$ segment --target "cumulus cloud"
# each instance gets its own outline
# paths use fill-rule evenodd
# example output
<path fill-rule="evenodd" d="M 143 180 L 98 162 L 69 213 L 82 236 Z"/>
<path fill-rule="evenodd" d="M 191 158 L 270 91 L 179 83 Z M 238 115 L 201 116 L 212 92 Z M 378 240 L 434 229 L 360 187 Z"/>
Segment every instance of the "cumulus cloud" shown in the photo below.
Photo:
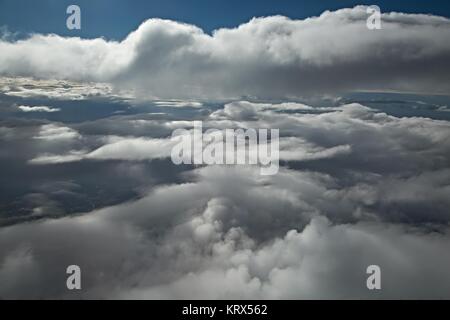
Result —
<path fill-rule="evenodd" d="M 174 147 L 179 144 L 181 139 L 175 139 L 169 136 L 163 138 L 119 136 L 110 136 L 102 140 L 104 144 L 93 150 L 71 150 L 65 154 L 41 154 L 29 161 L 33 164 L 46 164 L 72 162 L 85 159 L 110 160 L 128 160 L 135 161 L 170 158 Z M 225 128 L 230 124 L 236 128 L 252 128 L 256 130 L 267 125 L 258 121 L 258 117 L 277 117 L 277 113 L 281 111 L 309 111 L 318 109 L 299 103 L 264 104 L 242 101 L 227 104 L 221 109 L 212 113 L 205 119 L 204 124 L 206 128 Z M 280 152 L 279 159 L 289 161 L 297 161 L 328 158 L 351 153 L 351 147 L 347 144 L 325 147 L 315 144 L 297 136 L 281 137 L 279 142 Z M 212 133 L 204 132 L 202 137 L 194 137 L 192 130 L 194 121 L 165 121 L 164 128 L 173 130 L 182 128 L 186 130 L 184 134 L 195 144 L 201 144 L 205 147 L 214 148 L 215 152 L 215 158 L 221 157 L 225 163 L 225 152 L 222 139 L 215 139 L 218 132 Z M 59 139 L 79 137 L 77 132 L 69 128 L 54 127 L 53 125 L 46 125 L 41 128 L 39 139 L 53 139 L 56 135 Z M 257 143 L 253 145 L 241 144 L 235 145 L 235 150 L 239 159 L 245 162 L 245 157 L 258 158 L 258 149 L 263 143 Z M 153 124 L 156 128 L 155 121 L 133 121 L 134 125 L 140 125 Z M 185 107 L 191 107 L 191 104 L 183 103 Z M 242 139 L 236 132 L 236 140 Z M 326 109 L 330 111 L 335 109 Z"/>
<path fill-rule="evenodd" d="M 221 109 L 211 113 L 203 119 L 204 130 L 211 128 L 280 128 L 280 155 L 281 165 L 295 169 L 316 171 L 336 177 L 325 189 L 311 197 L 316 200 L 310 205 L 332 220 L 332 216 L 348 221 L 357 221 L 361 219 L 376 219 L 397 222 L 404 221 L 438 223 L 449 221 L 448 207 L 450 203 L 444 195 L 449 191 L 444 182 L 448 174 L 448 155 L 450 151 L 449 137 L 450 127 L 447 121 L 415 117 L 395 117 L 356 103 L 330 108 L 313 108 L 309 106 L 301 106 L 297 113 L 283 113 L 293 108 L 291 104 L 262 104 L 242 101 L 227 104 Z M 108 161 L 112 160 L 133 161 L 143 161 L 165 159 L 170 162 L 171 152 L 177 141 L 170 138 L 172 130 L 179 128 L 192 129 L 193 121 L 165 121 L 162 125 L 160 120 L 122 121 L 120 126 L 114 127 L 107 125 L 104 130 L 109 133 L 113 130 L 133 132 L 138 135 L 149 132 L 161 137 L 123 136 L 109 136 L 94 143 L 81 143 L 61 153 L 38 153 L 29 160 L 31 164 L 43 165 L 72 162 L 83 160 Z M 66 137 L 76 141 L 90 139 L 88 135 L 84 136 L 70 128 L 46 126 L 41 129 L 41 137 Z M 102 126 L 94 125 L 99 131 Z M 304 108 L 311 113 L 303 113 Z M 249 152 L 257 152 L 250 147 Z M 96 130 L 95 135 L 102 133 Z"/>
<path fill-rule="evenodd" d="M 294 230 L 268 244 L 258 247 L 239 229 L 230 229 L 224 234 L 217 230 L 218 220 L 200 226 L 209 231 L 194 227 L 192 238 L 208 236 L 212 245 L 209 267 L 191 272 L 171 282 L 145 288 L 137 288 L 121 293 L 120 298 L 148 299 L 179 298 L 189 297 L 199 299 L 207 297 L 214 299 L 317 299 L 342 297 L 351 298 L 393 298 L 397 297 L 412 298 L 428 297 L 441 298 L 446 296 L 446 288 L 441 281 L 448 278 L 446 270 L 450 262 L 447 255 L 442 257 L 436 266 L 423 262 L 426 257 L 433 259 L 438 252 L 444 253 L 449 241 L 447 236 L 432 236 L 425 234 L 406 233 L 402 227 L 375 226 L 362 224 L 333 226 L 325 219 L 313 219 L 309 225 L 301 232 Z M 376 261 L 383 267 L 383 283 L 387 283 L 380 295 L 372 294 L 364 287 L 365 269 L 372 261 Z M 422 274 L 427 274 L 427 281 L 423 281 Z M 211 210 L 209 204 L 205 216 Z M 408 287 L 411 291 L 402 291 Z"/>
<path fill-rule="evenodd" d="M 0 40 L 0 73 L 4 75 L 107 82 L 132 89 L 136 94 L 144 96 L 172 98 L 199 97 L 233 97 L 245 95 L 267 97 L 301 96 L 310 94 L 346 90 L 397 90 L 436 93 L 450 92 L 448 72 L 450 60 L 450 46 L 446 40 L 450 37 L 450 22 L 446 18 L 429 15 L 394 13 L 383 13 L 381 30 L 368 30 L 366 26 L 367 15 L 365 5 L 331 12 L 327 11 L 321 15 L 303 20 L 293 20 L 280 16 L 256 18 L 236 28 L 215 30 L 211 36 L 194 26 L 160 19 L 148 20 L 121 42 L 93 39 L 65 38 L 54 35 L 34 35 L 28 39 L 11 42 Z"/>
<path fill-rule="evenodd" d="M 213 112 L 203 118 L 203 129 L 252 128 L 273 128 L 280 129 L 280 160 L 291 162 L 295 166 L 295 162 L 334 158 L 342 169 L 342 173 L 361 170 L 375 174 L 400 172 L 408 175 L 431 167 L 442 168 L 447 164 L 447 156 L 450 151 L 448 122 L 417 117 L 407 118 L 394 117 L 359 104 L 349 104 L 331 108 L 315 108 L 301 104 L 264 104 L 241 101 L 227 104 L 221 109 Z M 90 146 L 79 145 L 80 149 L 72 149 L 69 153 L 39 155 L 31 163 L 40 164 L 58 162 L 69 162 L 85 159 L 109 160 L 108 159 L 141 161 L 170 157 L 172 148 L 177 142 L 171 138 L 172 131 L 181 128 L 192 130 L 193 121 L 127 120 L 113 126 L 108 123 L 104 128 L 103 134 L 116 130 L 119 135 L 98 141 Z M 73 129 L 46 125 L 41 128 L 40 138 L 59 134 L 63 137 L 78 138 L 81 134 Z M 101 125 L 94 124 L 96 135 L 102 134 Z M 86 134 L 93 133 L 85 128 Z M 330 163 L 330 170 L 334 169 Z"/>
<path fill-rule="evenodd" d="M 194 181 L 189 183 L 159 187 L 138 201 L 94 211 L 87 215 L 13 226 L 0 230 L 2 264 L 0 270 L 0 278 L 3 284 L 0 290 L 1 297 L 130 298 L 233 298 L 273 299 L 284 298 L 448 298 L 448 270 L 450 262 L 447 250 L 450 239 L 447 227 L 435 233 L 401 224 L 397 225 L 364 221 L 355 224 L 343 223 L 336 224 L 321 215 L 311 204 L 320 202 L 319 195 L 326 194 L 331 182 L 330 178 L 319 174 L 282 170 L 278 176 L 261 178 L 256 170 L 240 167 L 218 168 L 208 167 L 193 172 Z M 64 287 L 65 267 L 75 261 L 84 269 L 84 291 L 76 293 L 68 292 Z M 376 263 L 383 269 L 383 290 L 375 293 L 366 290 L 365 283 L 367 266 Z"/>
<path fill-rule="evenodd" d="M 448 184 L 450 174 L 448 161 L 450 128 L 448 122 L 417 117 L 396 117 L 356 103 L 329 108 L 320 108 L 294 103 L 258 103 L 236 101 L 203 115 L 204 128 L 280 128 L 280 156 L 286 161 L 275 176 L 261 176 L 258 168 L 250 166 L 206 166 L 184 171 L 180 181 L 152 187 L 134 200 L 68 217 L 57 216 L 60 205 L 51 199 L 48 192 L 68 187 L 58 184 L 44 187 L 26 197 L 33 209 L 33 217 L 52 217 L 37 221 L 0 228 L 0 297 L 5 298 L 199 298 L 261 299 L 332 298 L 448 298 L 449 241 Z M 125 160 L 120 180 L 141 161 L 169 156 L 171 131 L 177 128 L 192 128 L 192 121 L 153 119 L 146 114 L 140 117 L 115 116 L 115 125 L 105 119 L 69 127 L 61 124 L 42 124 L 28 134 L 45 147 L 61 144 L 70 149 L 67 153 L 43 154 L 31 161 L 49 166 L 78 160 L 103 161 L 100 167 L 112 160 Z M 83 270 L 83 292 L 70 292 L 65 289 L 66 267 L 76 262 Z M 365 286 L 367 265 L 376 264 L 382 268 L 382 291 L 368 291 Z M 8 137 L 12 129 L 4 128 L 1 132 Z"/>

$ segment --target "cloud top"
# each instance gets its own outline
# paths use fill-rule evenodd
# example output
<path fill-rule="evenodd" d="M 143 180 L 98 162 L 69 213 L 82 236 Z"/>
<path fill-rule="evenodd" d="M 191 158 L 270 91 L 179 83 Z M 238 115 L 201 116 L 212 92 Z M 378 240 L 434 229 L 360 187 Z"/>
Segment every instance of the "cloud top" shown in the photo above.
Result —
<path fill-rule="evenodd" d="M 34 35 L 27 39 L 14 42 L 0 40 L 0 74 L 12 76 L 26 76 L 72 80 L 107 82 L 134 90 L 137 95 L 164 98 L 211 98 L 245 96 L 274 97 L 296 96 L 354 90 L 390 90 L 435 93 L 446 93 L 450 91 L 448 70 L 450 66 L 450 20 L 432 15 L 393 13 L 382 13 L 382 30 L 369 30 L 365 24 L 368 17 L 365 5 L 331 12 L 327 11 L 321 15 L 303 20 L 294 20 L 281 16 L 256 18 L 236 28 L 215 30 L 210 36 L 195 26 L 161 19 L 149 19 L 121 42 L 96 39 L 65 38 L 55 35 Z"/>

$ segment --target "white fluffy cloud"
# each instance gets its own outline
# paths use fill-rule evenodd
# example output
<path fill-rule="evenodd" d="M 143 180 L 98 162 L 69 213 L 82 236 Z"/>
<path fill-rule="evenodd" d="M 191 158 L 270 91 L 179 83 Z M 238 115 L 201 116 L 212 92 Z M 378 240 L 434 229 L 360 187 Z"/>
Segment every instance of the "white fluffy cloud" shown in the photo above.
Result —
<path fill-rule="evenodd" d="M 49 112 L 47 113 L 59 112 L 60 110 L 59 108 L 55 108 L 46 106 L 27 106 L 21 105 L 23 106 L 18 106 L 18 109 L 24 112 Z"/>
<path fill-rule="evenodd" d="M 14 42 L 0 40 L 0 73 L 5 75 L 107 82 L 132 89 L 139 95 L 170 98 L 181 97 L 229 97 L 252 95 L 269 97 L 280 96 L 296 96 L 340 90 L 401 90 L 423 92 L 446 93 L 450 91 L 448 70 L 450 66 L 450 21 L 445 18 L 428 15 L 393 13 L 382 14 L 382 30 L 368 30 L 366 26 L 367 14 L 364 5 L 349 9 L 344 9 L 303 20 L 293 20 L 279 16 L 254 19 L 236 28 L 215 30 L 210 36 L 197 27 L 166 20 L 152 19 L 145 22 L 121 42 L 107 41 L 103 39 L 88 40 L 76 38 L 64 38 L 54 35 L 34 35 L 28 39 Z"/>

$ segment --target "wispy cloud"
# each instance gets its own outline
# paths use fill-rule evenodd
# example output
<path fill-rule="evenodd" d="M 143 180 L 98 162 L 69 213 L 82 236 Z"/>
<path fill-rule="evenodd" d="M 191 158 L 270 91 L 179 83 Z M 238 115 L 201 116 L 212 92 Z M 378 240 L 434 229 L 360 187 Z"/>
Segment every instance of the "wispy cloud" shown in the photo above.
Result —
<path fill-rule="evenodd" d="M 20 110 L 24 112 L 47 112 L 49 113 L 58 112 L 62 109 L 58 108 L 56 108 L 45 106 L 28 106 L 22 105 L 17 107 Z"/>

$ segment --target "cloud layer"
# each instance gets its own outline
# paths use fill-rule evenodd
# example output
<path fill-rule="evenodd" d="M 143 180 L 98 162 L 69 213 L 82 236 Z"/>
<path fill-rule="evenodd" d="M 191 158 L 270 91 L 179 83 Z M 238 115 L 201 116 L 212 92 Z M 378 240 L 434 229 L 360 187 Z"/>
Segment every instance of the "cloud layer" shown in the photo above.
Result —
<path fill-rule="evenodd" d="M 344 9 L 303 20 L 293 20 L 280 16 L 256 18 L 234 29 L 219 29 L 208 35 L 195 26 L 159 19 L 148 20 L 121 42 L 108 41 L 101 39 L 64 38 L 54 35 L 33 35 L 29 39 L 12 42 L 0 40 L 0 74 L 4 75 L 91 81 L 110 82 L 121 88 L 127 87 L 140 96 L 174 98 L 194 97 L 198 98 L 250 96 L 269 97 L 303 96 L 309 94 L 350 90 L 397 90 L 434 93 L 446 93 L 450 91 L 448 70 L 450 66 L 450 21 L 445 18 L 428 15 L 393 13 L 382 14 L 382 30 L 370 30 L 365 26 L 368 15 L 363 5 L 350 9 Z"/>
<path fill-rule="evenodd" d="M 65 38 L 54 35 L 33 35 L 24 41 L 0 40 L 0 74 L 12 77 L 0 77 L 0 168 L 6 168 L 0 178 L 0 298 L 139 298 L 227 298 L 231 299 L 364 298 L 450 298 L 450 158 L 450 132 L 448 99 L 411 96 L 391 95 L 388 103 L 365 96 L 359 101 L 310 99 L 277 99 L 352 90 L 393 90 L 438 93 L 450 93 L 450 20 L 430 15 L 384 13 L 381 30 L 366 29 L 366 7 L 359 6 L 297 21 L 280 16 L 256 18 L 236 28 L 216 30 L 211 36 L 194 26 L 160 19 L 148 20 L 121 42 L 94 39 Z M 174 165 L 170 159 L 174 129 L 192 129 L 193 121 L 202 121 L 204 129 L 280 129 L 280 171 L 274 176 L 261 176 L 259 166 L 233 166 Z M 77 263 L 82 269 L 82 291 L 73 292 L 66 290 L 66 266 Z M 366 266 L 378 264 L 382 271 L 382 291 L 369 291 L 366 287 Z M 238 96 L 242 98 L 210 101 L 206 98 L 230 98 Z M 129 98 L 161 98 L 141 101 Z"/>
<path fill-rule="evenodd" d="M 56 190 L 73 193 L 80 191 L 75 184 L 43 185 L 37 193 L 27 195 L 27 201 L 34 205 L 33 216 L 44 216 L 48 219 L 0 228 L 0 297 L 11 298 L 192 298 L 269 299 L 288 298 L 449 298 L 449 249 L 449 184 L 450 127 L 448 122 L 417 117 L 395 117 L 357 103 L 331 107 L 317 107 L 296 103 L 258 103 L 235 101 L 214 110 L 202 110 L 204 128 L 280 128 L 282 167 L 276 176 L 261 176 L 257 166 L 208 166 L 185 169 L 177 182 L 144 183 L 149 189 L 142 191 L 138 199 L 68 217 L 55 216 L 61 205 L 52 201 Z M 78 124 L 38 124 L 26 134 L 34 141 L 35 152 L 29 151 L 27 159 L 34 170 L 54 170 L 66 164 L 83 162 L 101 168 L 111 162 L 123 161 L 117 185 L 129 174 L 142 179 L 144 162 L 169 161 L 170 135 L 175 128 L 191 128 L 192 122 L 171 119 L 166 116 L 145 113 L 134 116 L 121 116 Z M 68 292 L 65 287 L 65 268 L 74 262 L 83 269 L 83 292 Z M 382 291 L 374 292 L 366 289 L 366 267 L 372 264 L 380 265 L 382 272 Z M 19 139 L 9 128 L 1 131 L 7 139 Z M 96 185 L 102 176 L 95 171 Z"/>

